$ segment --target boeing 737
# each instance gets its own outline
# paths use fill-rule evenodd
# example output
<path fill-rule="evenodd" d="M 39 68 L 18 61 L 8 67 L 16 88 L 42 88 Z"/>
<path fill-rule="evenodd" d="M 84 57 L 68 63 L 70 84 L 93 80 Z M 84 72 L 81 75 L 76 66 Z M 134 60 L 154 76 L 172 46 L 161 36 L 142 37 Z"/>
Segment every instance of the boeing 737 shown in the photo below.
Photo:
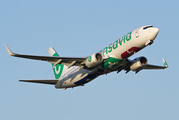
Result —
<path fill-rule="evenodd" d="M 30 82 L 48 84 L 55 85 L 55 88 L 60 88 L 64 89 L 71 88 L 79 86 L 83 86 L 87 83 L 91 81 L 101 75 L 111 73 L 109 72 L 117 71 L 117 74 L 118 73 L 123 70 L 127 73 L 130 71 L 134 71 L 136 73 L 144 69 L 164 69 L 168 67 L 168 66 L 166 62 L 163 57 L 163 66 L 154 65 L 148 64 L 148 61 L 144 56 L 136 58 L 133 60 L 128 59 L 130 56 L 136 53 L 147 46 L 152 44 L 157 35 L 158 35 L 159 29 L 150 25 L 146 25 L 148 26 L 143 26 L 136 29 L 130 32 L 103 49 L 102 50 L 87 57 L 81 57 L 83 58 L 75 57 L 59 57 L 59 56 L 55 50 L 51 47 L 48 50 L 50 56 L 44 56 L 26 55 L 13 53 L 5 44 L 5 46 L 10 56 L 18 57 L 36 60 L 45 61 L 46 61 L 52 64 L 53 69 L 55 76 L 56 79 L 44 80 L 19 80 L 25 82 Z"/>

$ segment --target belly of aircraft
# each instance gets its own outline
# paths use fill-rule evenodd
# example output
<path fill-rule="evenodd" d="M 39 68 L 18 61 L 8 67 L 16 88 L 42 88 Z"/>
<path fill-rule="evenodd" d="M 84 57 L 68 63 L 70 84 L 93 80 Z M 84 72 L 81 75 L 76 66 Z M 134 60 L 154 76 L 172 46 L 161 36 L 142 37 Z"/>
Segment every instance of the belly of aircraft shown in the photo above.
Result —
<path fill-rule="evenodd" d="M 69 88 L 78 86 L 82 86 L 87 83 L 91 81 L 92 80 L 98 76 L 94 74 L 90 74 L 90 71 L 88 70 L 83 69 L 79 71 L 78 71 L 67 77 L 60 80 L 55 86 L 57 88 Z"/>

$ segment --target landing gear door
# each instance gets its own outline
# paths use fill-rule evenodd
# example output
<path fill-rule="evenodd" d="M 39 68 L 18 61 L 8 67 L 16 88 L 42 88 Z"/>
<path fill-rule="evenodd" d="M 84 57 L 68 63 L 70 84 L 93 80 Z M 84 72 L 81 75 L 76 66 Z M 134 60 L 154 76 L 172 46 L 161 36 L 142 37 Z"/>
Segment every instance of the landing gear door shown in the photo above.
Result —
<path fill-rule="evenodd" d="M 139 29 L 136 29 L 135 32 L 136 39 L 137 38 L 139 37 Z"/>

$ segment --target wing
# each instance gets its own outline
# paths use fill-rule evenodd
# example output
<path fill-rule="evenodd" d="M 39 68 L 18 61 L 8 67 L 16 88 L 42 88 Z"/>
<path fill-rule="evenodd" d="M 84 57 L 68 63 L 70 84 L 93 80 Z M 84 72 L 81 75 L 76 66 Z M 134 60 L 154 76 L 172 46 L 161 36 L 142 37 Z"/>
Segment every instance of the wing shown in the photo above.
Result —
<path fill-rule="evenodd" d="M 54 85 L 60 80 L 20 80 L 18 81 L 25 82 L 30 82 L 35 83 L 48 84 Z"/>
<path fill-rule="evenodd" d="M 165 66 L 161 66 L 148 64 L 141 67 L 135 71 L 137 73 L 142 70 L 145 69 L 164 69 L 168 68 L 168 66 L 164 58 L 163 59 L 163 65 Z M 133 60 L 126 59 L 117 69 L 117 73 L 118 73 L 122 70 L 125 70 L 127 74 L 131 69 L 130 68 L 130 66 L 134 64 Z"/>
<path fill-rule="evenodd" d="M 46 61 L 52 63 L 54 63 L 54 66 L 58 64 L 69 65 L 69 66 L 76 65 L 81 67 L 83 66 L 84 68 L 84 64 L 86 60 L 86 58 L 72 57 L 60 57 L 46 56 L 42 56 L 28 55 L 18 54 L 14 53 L 9 49 L 7 45 L 5 45 L 6 48 L 10 56 L 18 57 L 23 58 L 31 59 L 35 60 Z"/>
<path fill-rule="evenodd" d="M 160 66 L 147 64 L 147 66 L 142 69 L 166 69 L 168 67 L 162 66 Z"/>
<path fill-rule="evenodd" d="M 164 69 L 168 68 L 168 66 L 164 58 L 163 59 L 163 65 L 165 66 L 160 66 L 147 64 L 147 66 L 143 68 L 146 69 Z"/>

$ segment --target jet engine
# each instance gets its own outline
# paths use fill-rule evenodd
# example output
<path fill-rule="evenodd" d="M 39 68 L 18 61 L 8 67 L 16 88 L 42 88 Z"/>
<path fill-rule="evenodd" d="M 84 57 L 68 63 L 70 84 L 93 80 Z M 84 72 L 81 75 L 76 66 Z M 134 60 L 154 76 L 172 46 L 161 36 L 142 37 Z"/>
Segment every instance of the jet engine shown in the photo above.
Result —
<path fill-rule="evenodd" d="M 140 57 L 138 58 L 137 58 L 132 61 L 133 63 L 130 67 L 131 70 L 134 71 L 138 72 L 139 71 L 146 66 L 148 62 L 146 58 L 144 57 Z"/>
<path fill-rule="evenodd" d="M 91 68 L 95 67 L 96 66 L 97 66 L 102 63 L 103 59 L 103 57 L 101 53 L 96 53 L 88 57 L 85 63 L 86 67 Z"/>

